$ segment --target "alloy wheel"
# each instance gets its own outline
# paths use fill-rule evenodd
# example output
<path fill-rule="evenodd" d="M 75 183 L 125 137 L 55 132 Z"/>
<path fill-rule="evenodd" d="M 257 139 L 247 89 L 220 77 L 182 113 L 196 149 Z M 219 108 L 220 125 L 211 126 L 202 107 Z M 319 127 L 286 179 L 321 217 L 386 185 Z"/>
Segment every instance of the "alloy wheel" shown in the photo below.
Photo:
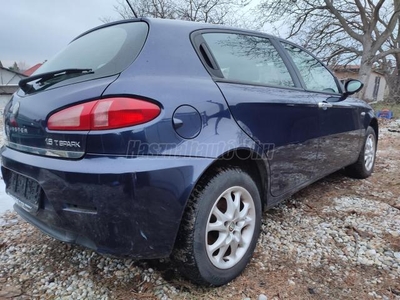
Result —
<path fill-rule="evenodd" d="M 207 224 L 206 233 L 206 248 L 208 257 L 214 266 L 221 269 L 227 269 L 232 267 L 238 263 L 244 256 L 252 241 L 255 230 L 256 216 L 254 201 L 249 192 L 242 187 L 236 186 L 228 189 L 222 193 L 215 203 L 210 213 Z"/>
<path fill-rule="evenodd" d="M 370 171 L 372 168 L 374 164 L 375 156 L 375 139 L 373 135 L 371 134 L 369 134 L 367 138 L 365 143 L 364 158 L 365 167 L 367 171 Z"/>

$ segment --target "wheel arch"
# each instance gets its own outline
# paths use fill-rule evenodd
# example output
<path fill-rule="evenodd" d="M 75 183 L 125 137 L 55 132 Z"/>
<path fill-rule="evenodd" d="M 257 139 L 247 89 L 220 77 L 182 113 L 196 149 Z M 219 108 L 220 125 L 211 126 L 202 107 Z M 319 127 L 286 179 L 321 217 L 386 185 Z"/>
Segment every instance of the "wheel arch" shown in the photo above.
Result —
<path fill-rule="evenodd" d="M 193 187 L 195 189 L 199 181 L 203 178 L 208 176 L 218 168 L 231 166 L 238 167 L 248 172 L 255 182 L 259 190 L 263 208 L 267 207 L 269 196 L 269 183 L 270 179 L 268 162 L 266 157 L 252 149 L 246 148 L 238 148 L 236 149 L 232 149 L 222 154 L 209 165 L 199 177 Z"/>
<path fill-rule="evenodd" d="M 224 284 L 239 275 L 250 260 L 252 254 L 256 245 L 261 225 L 261 220 L 263 209 L 265 205 L 264 192 L 267 185 L 262 183 L 268 181 L 268 171 L 266 167 L 266 158 L 250 149 L 236 149 L 227 151 L 211 162 L 193 184 L 190 193 L 189 201 L 186 203 L 185 210 L 174 245 L 174 249 L 171 254 L 171 260 L 184 276 L 199 284 L 212 285 L 219 285 Z M 239 262 L 228 269 L 218 269 L 217 273 L 213 273 L 216 267 L 212 265 L 211 259 L 205 255 L 204 236 L 206 229 L 202 230 L 204 222 L 208 220 L 211 207 L 209 206 L 210 202 L 217 201 L 219 193 L 218 178 L 223 178 L 223 189 L 245 183 L 240 179 L 244 177 L 249 185 L 249 175 L 254 182 L 250 186 L 253 192 L 256 187 L 260 192 L 261 201 L 256 204 L 256 210 L 259 214 L 255 222 L 255 234 L 251 239 L 250 245 L 246 252 Z M 216 185 L 209 187 L 208 182 L 212 182 Z M 234 270 L 234 273 L 230 272 L 226 270 Z M 212 197 L 207 193 L 212 192 Z M 223 172 L 230 172 L 228 175 Z M 202 262 L 209 262 L 204 265 Z"/>
<path fill-rule="evenodd" d="M 374 129 L 376 136 L 376 142 L 378 142 L 379 136 L 379 127 L 377 117 L 376 119 L 375 117 L 371 119 L 369 125 L 370 126 Z"/>

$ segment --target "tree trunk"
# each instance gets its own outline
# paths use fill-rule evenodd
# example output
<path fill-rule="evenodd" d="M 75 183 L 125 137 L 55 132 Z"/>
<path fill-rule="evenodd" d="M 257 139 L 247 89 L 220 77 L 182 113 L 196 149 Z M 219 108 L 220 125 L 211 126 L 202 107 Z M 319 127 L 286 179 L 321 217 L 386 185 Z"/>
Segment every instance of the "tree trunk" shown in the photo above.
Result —
<path fill-rule="evenodd" d="M 389 102 L 392 102 L 400 104 L 400 53 L 394 55 L 396 62 L 396 69 L 394 73 L 389 75 L 387 79 L 387 83 L 389 88 Z M 398 17 L 397 34 L 397 39 L 395 43 L 395 47 L 399 48 L 400 47 L 400 43 L 398 40 L 400 37 L 400 16 Z M 394 0 L 393 2 L 395 11 L 400 9 L 400 0 Z"/>
<path fill-rule="evenodd" d="M 396 68 L 395 72 L 392 73 L 387 75 L 386 78 L 387 84 L 389 89 L 389 93 L 388 102 L 396 103 L 400 104 L 400 54 L 397 54 L 393 56 L 395 56 L 396 64 Z"/>
<path fill-rule="evenodd" d="M 400 54 L 396 54 L 395 56 L 396 60 L 396 67 L 397 69 L 395 73 L 394 72 L 395 78 L 394 82 L 395 80 L 394 86 L 393 86 L 395 90 L 392 101 L 398 104 L 400 104 Z M 399 32 L 398 39 L 400 36 L 400 24 L 399 25 Z M 399 18 L 399 24 L 400 22 L 400 20 Z M 398 46 L 400 46 L 399 44 Z"/>
<path fill-rule="evenodd" d="M 369 80 L 372 70 L 372 64 L 370 60 L 362 58 L 360 67 L 358 79 L 363 83 L 364 83 L 364 87 L 360 93 L 360 98 L 364 99 L 365 100 L 373 100 L 371 99 L 367 99 L 366 90 L 368 83 L 369 85 Z"/>

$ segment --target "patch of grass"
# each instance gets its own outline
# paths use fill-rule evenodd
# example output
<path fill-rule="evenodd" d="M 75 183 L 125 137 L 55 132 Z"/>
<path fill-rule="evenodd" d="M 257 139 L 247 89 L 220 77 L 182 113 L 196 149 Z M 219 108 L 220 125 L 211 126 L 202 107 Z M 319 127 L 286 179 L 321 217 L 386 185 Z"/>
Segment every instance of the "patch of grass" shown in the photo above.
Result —
<path fill-rule="evenodd" d="M 400 104 L 397 104 L 385 102 L 381 101 L 382 102 L 379 102 L 371 104 L 371 105 L 375 111 L 383 110 L 384 109 L 388 109 L 392 111 L 393 111 L 394 120 L 400 118 Z"/>

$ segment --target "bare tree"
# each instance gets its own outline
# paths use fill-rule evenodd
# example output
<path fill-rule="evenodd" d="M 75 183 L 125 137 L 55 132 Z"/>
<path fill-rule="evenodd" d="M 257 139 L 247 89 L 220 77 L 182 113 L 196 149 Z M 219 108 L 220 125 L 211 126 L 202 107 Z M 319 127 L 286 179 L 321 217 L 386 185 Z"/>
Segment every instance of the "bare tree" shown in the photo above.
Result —
<path fill-rule="evenodd" d="M 318 54 L 330 64 L 334 58 L 335 62 L 345 64 L 356 61 L 360 61 L 359 79 L 367 83 L 374 64 L 381 62 L 384 58 L 390 55 L 400 55 L 400 48 L 387 47 L 386 43 L 393 33 L 399 20 L 400 11 L 398 5 L 388 0 L 282 0 L 264 0 L 259 6 L 258 11 L 260 11 L 264 22 L 273 22 L 284 19 L 291 25 L 288 38 L 295 38 L 305 47 Z M 397 4 L 400 0 L 394 0 Z"/>
<path fill-rule="evenodd" d="M 18 72 L 19 74 L 20 70 L 17 63 L 15 61 L 11 67 L 9 67 L 9 70 L 16 72 Z"/>
<path fill-rule="evenodd" d="M 138 16 L 143 16 L 147 17 L 160 18 L 176 19 L 176 12 L 175 14 L 176 5 L 173 0 L 131 0 L 130 3 L 135 10 Z M 118 4 L 114 5 L 115 10 L 120 16 L 123 19 L 133 18 L 134 15 L 130 8 L 124 0 L 117 0 Z"/>
<path fill-rule="evenodd" d="M 130 0 L 130 3 L 135 10 L 138 16 L 152 17 L 156 18 L 173 19 L 177 19 L 210 23 L 217 24 L 229 24 L 236 23 L 237 21 L 236 13 L 242 8 L 249 4 L 250 0 Z M 115 10 L 119 14 L 121 18 L 125 19 L 134 17 L 133 13 L 125 1 L 121 0 L 117 0 L 118 4 L 114 6 Z M 108 18 L 101 19 L 106 22 L 111 20 Z"/>
<path fill-rule="evenodd" d="M 29 65 L 24 61 L 19 61 L 18 63 L 18 67 L 21 73 L 22 72 L 23 72 L 27 70 L 28 68 L 29 70 Z"/>
<path fill-rule="evenodd" d="M 400 53 L 394 53 L 393 55 L 386 57 L 382 58 L 381 68 L 385 75 L 386 81 L 388 85 L 389 89 L 389 96 L 388 101 L 396 103 L 400 103 Z M 386 43 L 385 48 L 394 49 L 400 49 L 400 16 L 398 16 L 398 21 L 397 26 Z M 400 10 L 400 0 L 394 0 L 394 4 L 395 10 Z"/>
<path fill-rule="evenodd" d="M 249 4 L 241 0 L 234 1 L 228 0 L 189 0 L 181 2 L 183 5 L 176 10 L 181 19 L 192 21 L 196 21 L 217 24 L 224 24 L 232 21 L 233 15 L 233 11 L 239 7 Z"/>

